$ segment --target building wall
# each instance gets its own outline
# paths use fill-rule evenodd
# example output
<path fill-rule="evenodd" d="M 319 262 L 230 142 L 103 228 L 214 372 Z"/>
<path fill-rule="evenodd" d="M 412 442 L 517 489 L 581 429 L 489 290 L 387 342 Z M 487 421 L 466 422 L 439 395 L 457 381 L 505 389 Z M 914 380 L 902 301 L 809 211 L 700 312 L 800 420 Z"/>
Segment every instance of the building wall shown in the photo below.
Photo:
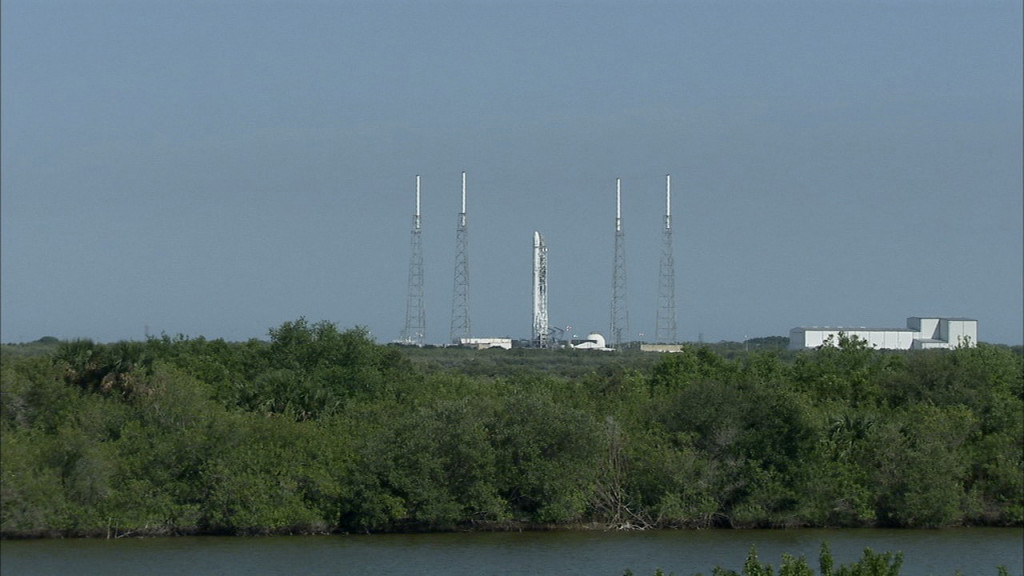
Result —
<path fill-rule="evenodd" d="M 912 348 L 916 350 L 933 349 L 947 349 L 950 347 L 948 342 L 936 339 L 915 339 Z"/>
<path fill-rule="evenodd" d="M 642 352 L 650 352 L 671 353 L 682 352 L 685 346 L 681 344 L 641 344 L 640 348 Z"/>
<path fill-rule="evenodd" d="M 511 338 L 460 338 L 460 345 L 466 347 L 480 349 L 500 348 L 508 350 L 512 348 L 512 342 Z"/>
<path fill-rule="evenodd" d="M 907 332 L 901 331 L 897 333 L 896 341 L 897 339 L 897 345 L 892 348 L 894 349 L 910 349 L 913 345 L 916 333 L 908 331 Z"/>
<path fill-rule="evenodd" d="M 912 317 L 907 319 L 907 329 L 829 328 L 795 328 L 790 331 L 790 349 L 816 348 L 823 345 L 831 336 L 833 344 L 838 344 L 840 333 L 866 341 L 868 346 L 879 349 L 903 350 L 937 348 L 954 348 L 964 342 L 972 346 L 977 344 L 977 321 L 963 318 L 932 318 Z"/>
<path fill-rule="evenodd" d="M 918 338 L 925 339 L 942 339 L 940 335 L 940 318 L 935 318 L 911 317 L 907 319 L 907 327 L 915 330 L 919 333 Z"/>
<path fill-rule="evenodd" d="M 969 346 L 973 346 L 977 344 L 977 322 L 973 320 L 963 319 L 943 319 L 940 325 L 940 338 L 948 342 L 952 348 L 958 346 L 962 343 Z"/>

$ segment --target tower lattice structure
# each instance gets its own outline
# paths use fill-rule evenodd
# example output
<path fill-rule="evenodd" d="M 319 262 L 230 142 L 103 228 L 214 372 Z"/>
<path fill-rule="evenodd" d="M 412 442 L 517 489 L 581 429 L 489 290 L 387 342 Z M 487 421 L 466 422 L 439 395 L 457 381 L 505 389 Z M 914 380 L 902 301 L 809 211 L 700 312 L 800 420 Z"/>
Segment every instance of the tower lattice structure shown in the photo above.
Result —
<path fill-rule="evenodd" d="M 677 326 L 675 300 L 675 275 L 673 251 L 671 212 L 671 184 L 670 175 L 666 175 L 666 209 L 662 239 L 662 247 L 659 274 L 659 284 L 658 307 L 656 321 L 656 341 L 663 343 L 673 343 L 677 341 Z"/>
<path fill-rule="evenodd" d="M 420 346 L 424 345 L 426 326 L 424 299 L 424 278 L 422 236 L 420 206 L 420 176 L 416 175 L 416 207 L 411 234 L 411 252 L 409 264 L 405 324 L 400 341 L 406 344 Z"/>
<path fill-rule="evenodd" d="M 453 294 L 450 333 L 450 339 L 452 343 L 459 343 L 461 338 L 471 338 L 471 332 L 469 298 L 469 276 L 468 235 L 466 204 L 466 173 L 462 171 L 462 209 L 458 216 L 456 235 L 456 249 L 453 288 Z"/>
<path fill-rule="evenodd" d="M 610 339 L 616 348 L 623 344 L 623 337 L 629 337 L 629 324 L 626 294 L 626 272 L 624 238 L 621 219 L 621 186 L 620 179 L 616 178 L 616 208 L 615 233 L 611 310 L 610 319 Z"/>

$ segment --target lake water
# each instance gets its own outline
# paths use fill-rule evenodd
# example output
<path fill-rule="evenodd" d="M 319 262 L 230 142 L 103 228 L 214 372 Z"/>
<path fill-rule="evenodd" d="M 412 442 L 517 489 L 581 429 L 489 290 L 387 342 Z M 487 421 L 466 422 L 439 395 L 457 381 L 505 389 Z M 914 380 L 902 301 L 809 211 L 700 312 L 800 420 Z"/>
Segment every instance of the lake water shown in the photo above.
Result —
<path fill-rule="evenodd" d="M 877 552 L 904 551 L 903 576 L 952 575 L 959 569 L 963 574 L 997 574 L 996 566 L 1005 565 L 1011 575 L 1024 576 L 1024 529 L 977 528 L 937 530 L 853 530 L 581 532 L 488 533 L 267 537 L 193 537 L 144 539 L 0 541 L 0 570 L 4 576 L 59 575 L 145 576 L 196 574 L 236 576 L 291 575 L 397 575 L 494 576 L 557 575 L 620 576 L 628 567 L 638 576 L 651 576 L 657 568 L 683 576 L 701 572 L 708 576 L 715 565 L 739 571 L 751 546 L 756 546 L 760 560 L 779 568 L 782 553 L 806 557 L 816 574 L 820 542 L 829 541 L 837 565 L 857 560 L 866 546 Z"/>

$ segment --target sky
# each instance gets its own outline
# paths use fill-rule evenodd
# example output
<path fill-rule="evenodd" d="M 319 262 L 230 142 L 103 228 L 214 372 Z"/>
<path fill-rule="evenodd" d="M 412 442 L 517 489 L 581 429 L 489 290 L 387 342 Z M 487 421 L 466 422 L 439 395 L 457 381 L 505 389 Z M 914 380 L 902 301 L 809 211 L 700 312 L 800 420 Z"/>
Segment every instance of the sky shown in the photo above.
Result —
<path fill-rule="evenodd" d="M 655 332 L 666 173 L 671 175 L 678 340 L 716 342 L 786 334 L 796 326 L 903 327 L 910 315 L 977 318 L 979 340 L 1007 344 L 1024 343 L 1024 181 L 1022 177 L 1022 6 L 1018 0 L 584 2 L 223 0 L 2 0 L 0 21 L 0 342 L 28 342 L 46 336 L 114 341 L 162 334 L 235 340 L 266 339 L 269 329 L 299 318 L 367 328 L 379 343 L 396 340 L 404 327 L 416 174 L 421 176 L 427 343 L 449 340 L 462 171 L 466 172 L 472 336 L 529 338 L 532 324 L 532 235 L 540 230 L 548 244 L 549 322 L 578 334 L 609 331 L 617 177 L 621 180 L 630 339 L 651 340 Z"/>

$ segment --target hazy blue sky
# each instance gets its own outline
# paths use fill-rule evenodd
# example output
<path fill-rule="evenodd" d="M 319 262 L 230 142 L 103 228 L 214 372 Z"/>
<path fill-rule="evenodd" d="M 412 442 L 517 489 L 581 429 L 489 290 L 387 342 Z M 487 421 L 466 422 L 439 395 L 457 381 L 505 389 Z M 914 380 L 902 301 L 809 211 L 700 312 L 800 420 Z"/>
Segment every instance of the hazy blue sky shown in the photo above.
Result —
<path fill-rule="evenodd" d="M 2 295 L 0 341 L 30 341 L 42 336 L 141 339 L 146 331 L 235 340 L 266 337 L 267 329 L 298 317 L 368 327 L 379 342 L 396 339 L 403 328 L 415 175 L 422 175 L 428 342 L 448 340 L 461 170 L 468 171 L 472 335 L 530 336 L 532 231 L 543 232 L 549 247 L 550 322 L 580 332 L 609 330 L 616 176 L 622 179 L 631 338 L 654 334 L 665 174 L 672 173 L 679 337 L 712 341 L 785 334 L 798 325 L 902 327 L 907 316 L 945 315 L 978 318 L 980 340 L 1015 344 L 1023 342 L 1022 12 L 1021 1 L 591 2 L 91 1 L 2 0 Z"/>

